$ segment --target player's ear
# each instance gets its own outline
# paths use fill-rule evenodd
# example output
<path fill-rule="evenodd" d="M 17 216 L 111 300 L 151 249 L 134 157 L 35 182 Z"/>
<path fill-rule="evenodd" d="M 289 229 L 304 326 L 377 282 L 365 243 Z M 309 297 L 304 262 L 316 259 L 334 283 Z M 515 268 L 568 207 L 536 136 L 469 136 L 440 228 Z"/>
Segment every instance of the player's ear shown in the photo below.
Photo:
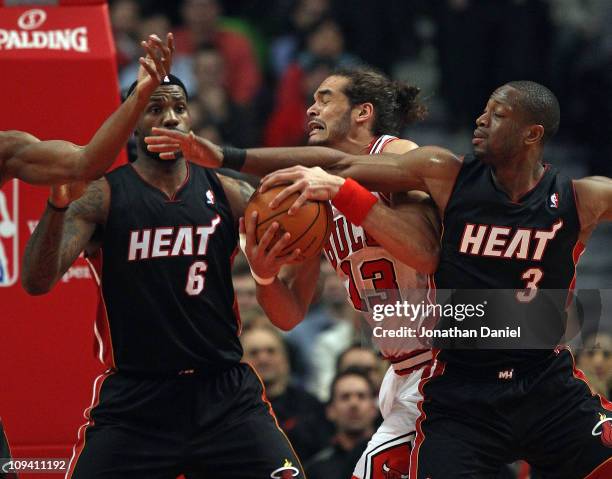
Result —
<path fill-rule="evenodd" d="M 369 120 L 373 117 L 374 108 L 372 103 L 364 103 L 359 105 L 358 105 L 356 121 L 359 123 L 362 123 Z"/>
<path fill-rule="evenodd" d="M 539 143 L 542 139 L 544 135 L 544 126 L 537 124 L 535 125 L 531 125 L 527 128 L 525 132 L 525 136 L 524 140 L 526 145 L 531 145 Z"/>

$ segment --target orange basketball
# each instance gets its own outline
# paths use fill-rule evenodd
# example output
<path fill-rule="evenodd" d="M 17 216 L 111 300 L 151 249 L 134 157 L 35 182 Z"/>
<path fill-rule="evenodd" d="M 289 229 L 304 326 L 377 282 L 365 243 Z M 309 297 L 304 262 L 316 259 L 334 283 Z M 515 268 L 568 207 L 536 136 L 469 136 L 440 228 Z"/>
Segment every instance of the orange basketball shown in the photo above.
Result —
<path fill-rule="evenodd" d="M 327 201 L 308 201 L 293 215 L 286 214 L 290 207 L 299 196 L 296 192 L 286 199 L 274 210 L 270 209 L 268 205 L 286 186 L 279 186 L 271 189 L 262 194 L 258 190 L 251 198 L 246 208 L 245 217 L 254 211 L 258 212 L 256 231 L 256 238 L 258 242 L 270 225 L 274 222 L 279 223 L 279 227 L 273 240 L 271 246 L 287 232 L 291 234 L 290 242 L 281 253 L 282 255 L 289 254 L 299 247 L 303 260 L 319 255 L 330 233 L 333 222 L 331 204 Z"/>

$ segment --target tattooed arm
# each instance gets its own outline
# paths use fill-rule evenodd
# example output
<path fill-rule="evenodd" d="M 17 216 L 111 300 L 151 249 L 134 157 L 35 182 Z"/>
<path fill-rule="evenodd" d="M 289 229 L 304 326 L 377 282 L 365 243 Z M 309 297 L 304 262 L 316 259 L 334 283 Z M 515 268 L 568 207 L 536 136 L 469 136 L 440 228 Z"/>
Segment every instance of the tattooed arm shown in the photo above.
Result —
<path fill-rule="evenodd" d="M 22 282 L 24 288 L 29 294 L 38 295 L 49 292 L 91 240 L 97 225 L 104 225 L 108 212 L 110 197 L 110 190 L 106 179 L 102 178 L 90 184 L 83 195 L 77 200 L 71 203 L 67 211 L 59 212 L 48 206 L 35 230 L 27 243 L 23 261 L 23 269 Z"/>
<path fill-rule="evenodd" d="M 250 184 L 243 180 L 222 175 L 218 175 L 230 204 L 230 206 L 234 217 L 237 222 L 239 218 L 243 216 L 248 202 L 255 189 Z"/>

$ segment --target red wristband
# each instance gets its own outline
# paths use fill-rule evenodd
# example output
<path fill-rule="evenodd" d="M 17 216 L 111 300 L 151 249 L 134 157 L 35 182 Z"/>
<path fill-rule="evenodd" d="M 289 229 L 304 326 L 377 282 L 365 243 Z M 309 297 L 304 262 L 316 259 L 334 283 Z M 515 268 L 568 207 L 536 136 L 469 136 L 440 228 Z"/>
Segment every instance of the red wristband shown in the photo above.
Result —
<path fill-rule="evenodd" d="M 362 223 L 372 207 L 378 201 L 377 197 L 358 183 L 348 177 L 333 199 L 332 204 L 353 224 L 358 226 Z"/>

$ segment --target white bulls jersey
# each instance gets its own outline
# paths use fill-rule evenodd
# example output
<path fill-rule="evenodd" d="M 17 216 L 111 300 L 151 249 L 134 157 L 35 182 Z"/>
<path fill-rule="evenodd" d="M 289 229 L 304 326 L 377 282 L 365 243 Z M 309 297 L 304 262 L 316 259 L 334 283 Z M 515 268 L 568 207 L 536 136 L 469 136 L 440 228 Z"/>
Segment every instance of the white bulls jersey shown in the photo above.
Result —
<path fill-rule="evenodd" d="M 428 276 L 418 272 L 393 256 L 377 243 L 362 227 L 351 224 L 342 213 L 333 207 L 334 226 L 324 249 L 325 255 L 344 284 L 349 296 L 349 300 L 355 309 L 364 313 L 372 326 L 381 325 L 371 318 L 376 304 L 393 303 L 397 300 L 424 301 L 428 283 Z M 385 338 L 377 342 L 384 355 L 394 363 L 401 363 L 395 371 L 408 370 L 431 358 L 431 353 L 416 344 L 412 347 L 407 339 L 396 338 L 392 339 Z M 382 135 L 371 145 L 369 154 L 380 154 L 386 145 L 397 138 L 389 135 Z M 377 197 L 386 204 L 390 203 L 388 195 L 374 192 Z M 405 298 L 412 289 L 420 297 Z"/>

